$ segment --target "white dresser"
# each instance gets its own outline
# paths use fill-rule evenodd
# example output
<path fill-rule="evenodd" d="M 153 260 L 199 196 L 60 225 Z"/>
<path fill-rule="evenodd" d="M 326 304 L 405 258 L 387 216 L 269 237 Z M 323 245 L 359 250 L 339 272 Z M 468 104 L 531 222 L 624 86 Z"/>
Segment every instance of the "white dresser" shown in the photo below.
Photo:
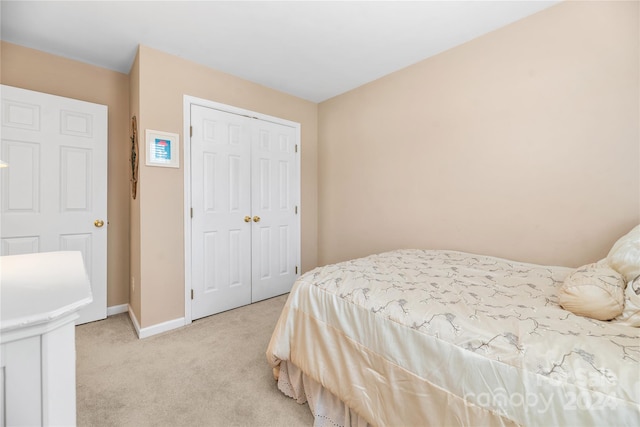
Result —
<path fill-rule="evenodd" d="M 51 252 L 0 257 L 0 424 L 8 426 L 73 426 L 76 422 L 76 385 L 75 320 L 78 316 L 78 310 L 92 301 L 90 284 L 80 252 Z"/>

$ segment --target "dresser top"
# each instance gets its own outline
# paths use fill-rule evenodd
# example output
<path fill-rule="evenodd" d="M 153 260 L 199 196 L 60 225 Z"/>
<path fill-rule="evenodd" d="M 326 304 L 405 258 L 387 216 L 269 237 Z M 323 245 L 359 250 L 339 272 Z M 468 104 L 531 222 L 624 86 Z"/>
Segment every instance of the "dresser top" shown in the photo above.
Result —
<path fill-rule="evenodd" d="M 90 282 L 84 266 L 81 251 L 62 251 L 6 256 L 0 257 L 0 333 L 12 330 L 54 321 L 75 312 L 92 301 Z"/>

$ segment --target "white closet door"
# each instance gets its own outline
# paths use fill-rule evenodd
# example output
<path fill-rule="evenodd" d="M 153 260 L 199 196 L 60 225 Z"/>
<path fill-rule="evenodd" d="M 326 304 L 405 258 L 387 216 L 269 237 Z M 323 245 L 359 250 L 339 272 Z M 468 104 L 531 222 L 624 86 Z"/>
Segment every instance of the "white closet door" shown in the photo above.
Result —
<path fill-rule="evenodd" d="M 193 215 L 192 220 L 192 320 L 243 305 L 251 303 L 251 196 L 250 192 L 251 162 L 250 119 L 213 109 L 192 105 L 191 110 L 192 135 L 191 140 L 191 182 Z"/>
<path fill-rule="evenodd" d="M 298 181 L 296 159 L 296 130 L 291 127 L 266 121 L 255 120 L 253 129 L 252 162 L 252 213 L 253 217 L 252 250 L 252 301 L 254 302 L 289 292 L 298 275 L 297 264 L 299 250 L 299 231 L 296 201 L 298 192 Z"/>
<path fill-rule="evenodd" d="M 1 86 L 2 98 L 2 143 L 0 158 L 10 166 L 1 170 L 1 255 L 8 255 L 65 250 L 81 251 L 90 280 L 93 297 L 93 303 L 81 310 L 77 324 L 106 318 L 107 284 L 107 106 L 6 86 Z"/>
<path fill-rule="evenodd" d="M 300 236 L 298 207 L 299 183 L 297 156 L 297 128 L 277 123 L 192 104 L 190 109 L 191 137 L 191 277 L 192 294 L 191 311 L 192 320 L 289 292 L 299 273 Z"/>

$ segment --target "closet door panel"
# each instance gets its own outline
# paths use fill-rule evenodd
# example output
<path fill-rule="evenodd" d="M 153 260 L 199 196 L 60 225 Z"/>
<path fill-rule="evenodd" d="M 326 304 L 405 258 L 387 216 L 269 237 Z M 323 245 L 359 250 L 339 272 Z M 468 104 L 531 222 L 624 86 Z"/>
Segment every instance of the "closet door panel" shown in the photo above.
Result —
<path fill-rule="evenodd" d="M 250 119 L 210 108 L 191 106 L 191 121 L 193 129 L 191 140 L 191 184 L 193 213 L 192 224 L 192 287 L 194 295 L 192 306 L 192 320 L 251 303 L 251 223 L 244 220 L 251 212 L 251 146 Z"/>
<path fill-rule="evenodd" d="M 253 136 L 252 161 L 253 165 L 252 186 L 253 237 L 252 248 L 252 302 L 289 292 L 297 276 L 296 270 L 298 233 L 296 208 L 293 197 L 296 193 L 297 176 L 296 159 L 296 131 L 292 127 L 264 121 L 256 121 Z"/>
<path fill-rule="evenodd" d="M 191 285 L 192 289 L 191 314 L 192 320 L 289 292 L 299 273 L 300 240 L 298 207 L 299 187 L 297 127 L 191 104 L 190 170 L 192 215 L 191 222 Z"/>

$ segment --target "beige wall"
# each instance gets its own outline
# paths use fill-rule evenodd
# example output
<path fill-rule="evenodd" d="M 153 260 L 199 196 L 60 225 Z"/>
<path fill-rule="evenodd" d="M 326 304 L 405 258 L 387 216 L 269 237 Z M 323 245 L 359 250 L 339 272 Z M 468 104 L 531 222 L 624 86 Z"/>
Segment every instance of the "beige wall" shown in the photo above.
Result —
<path fill-rule="evenodd" d="M 130 199 L 130 264 L 129 301 L 130 306 L 138 322 L 140 317 L 141 309 L 141 299 L 140 284 L 141 280 L 140 269 L 140 223 L 141 219 L 140 212 L 140 184 L 138 181 L 136 199 Z M 144 147 L 145 142 L 144 138 L 144 134 L 141 130 L 139 121 L 140 115 L 140 108 L 139 55 L 137 54 L 132 65 L 129 76 L 130 97 L 129 102 L 130 117 L 136 116 L 137 121 L 138 153 L 138 163 L 144 163 Z"/>
<path fill-rule="evenodd" d="M 125 304 L 129 301 L 128 279 L 129 273 L 129 185 L 128 164 L 129 130 L 128 126 L 129 94 L 129 80 L 127 75 L 41 52 L 1 41 L 1 83 L 7 85 L 100 104 L 108 105 L 108 218 L 109 222 L 108 229 L 107 305 L 111 306 Z"/>
<path fill-rule="evenodd" d="M 141 161 L 137 201 L 129 198 L 129 116 L 139 117 L 140 158 L 144 159 L 144 130 L 148 128 L 178 133 L 183 144 L 183 93 L 302 123 L 302 263 L 304 272 L 318 265 L 400 247 L 450 248 L 542 263 L 576 265 L 603 257 L 614 240 L 640 221 L 639 28 L 638 2 L 567 2 L 347 93 L 317 105 L 141 45 L 130 76 L 2 42 L 0 81 L 4 84 L 109 105 L 109 224 L 108 305 L 130 303 L 142 328 L 184 316 L 183 169 L 147 168 Z M 136 287 L 130 290 L 130 275 L 135 279 Z"/>
<path fill-rule="evenodd" d="M 639 47 L 638 2 L 566 2 L 318 105 L 319 109 L 319 263 L 323 264 L 397 248 L 446 248 L 488 254 L 532 262 L 574 266 L 604 257 L 614 240 L 640 222 L 639 85 Z"/>
<path fill-rule="evenodd" d="M 181 134 L 180 141 L 184 144 L 183 125 L 183 95 L 190 95 L 301 123 L 301 187 L 302 268 L 303 272 L 317 265 L 317 104 L 300 99 L 141 45 L 138 52 L 139 81 L 139 131 L 142 140 L 146 128 Z M 183 213 L 184 165 L 182 157 L 180 169 L 156 168 L 140 165 L 140 222 L 139 226 L 140 254 L 140 279 L 141 307 L 137 315 L 142 328 L 184 316 L 184 222 Z M 141 144 L 140 158 L 144 158 L 144 150 Z M 138 268 L 132 265 L 132 271 Z"/>

